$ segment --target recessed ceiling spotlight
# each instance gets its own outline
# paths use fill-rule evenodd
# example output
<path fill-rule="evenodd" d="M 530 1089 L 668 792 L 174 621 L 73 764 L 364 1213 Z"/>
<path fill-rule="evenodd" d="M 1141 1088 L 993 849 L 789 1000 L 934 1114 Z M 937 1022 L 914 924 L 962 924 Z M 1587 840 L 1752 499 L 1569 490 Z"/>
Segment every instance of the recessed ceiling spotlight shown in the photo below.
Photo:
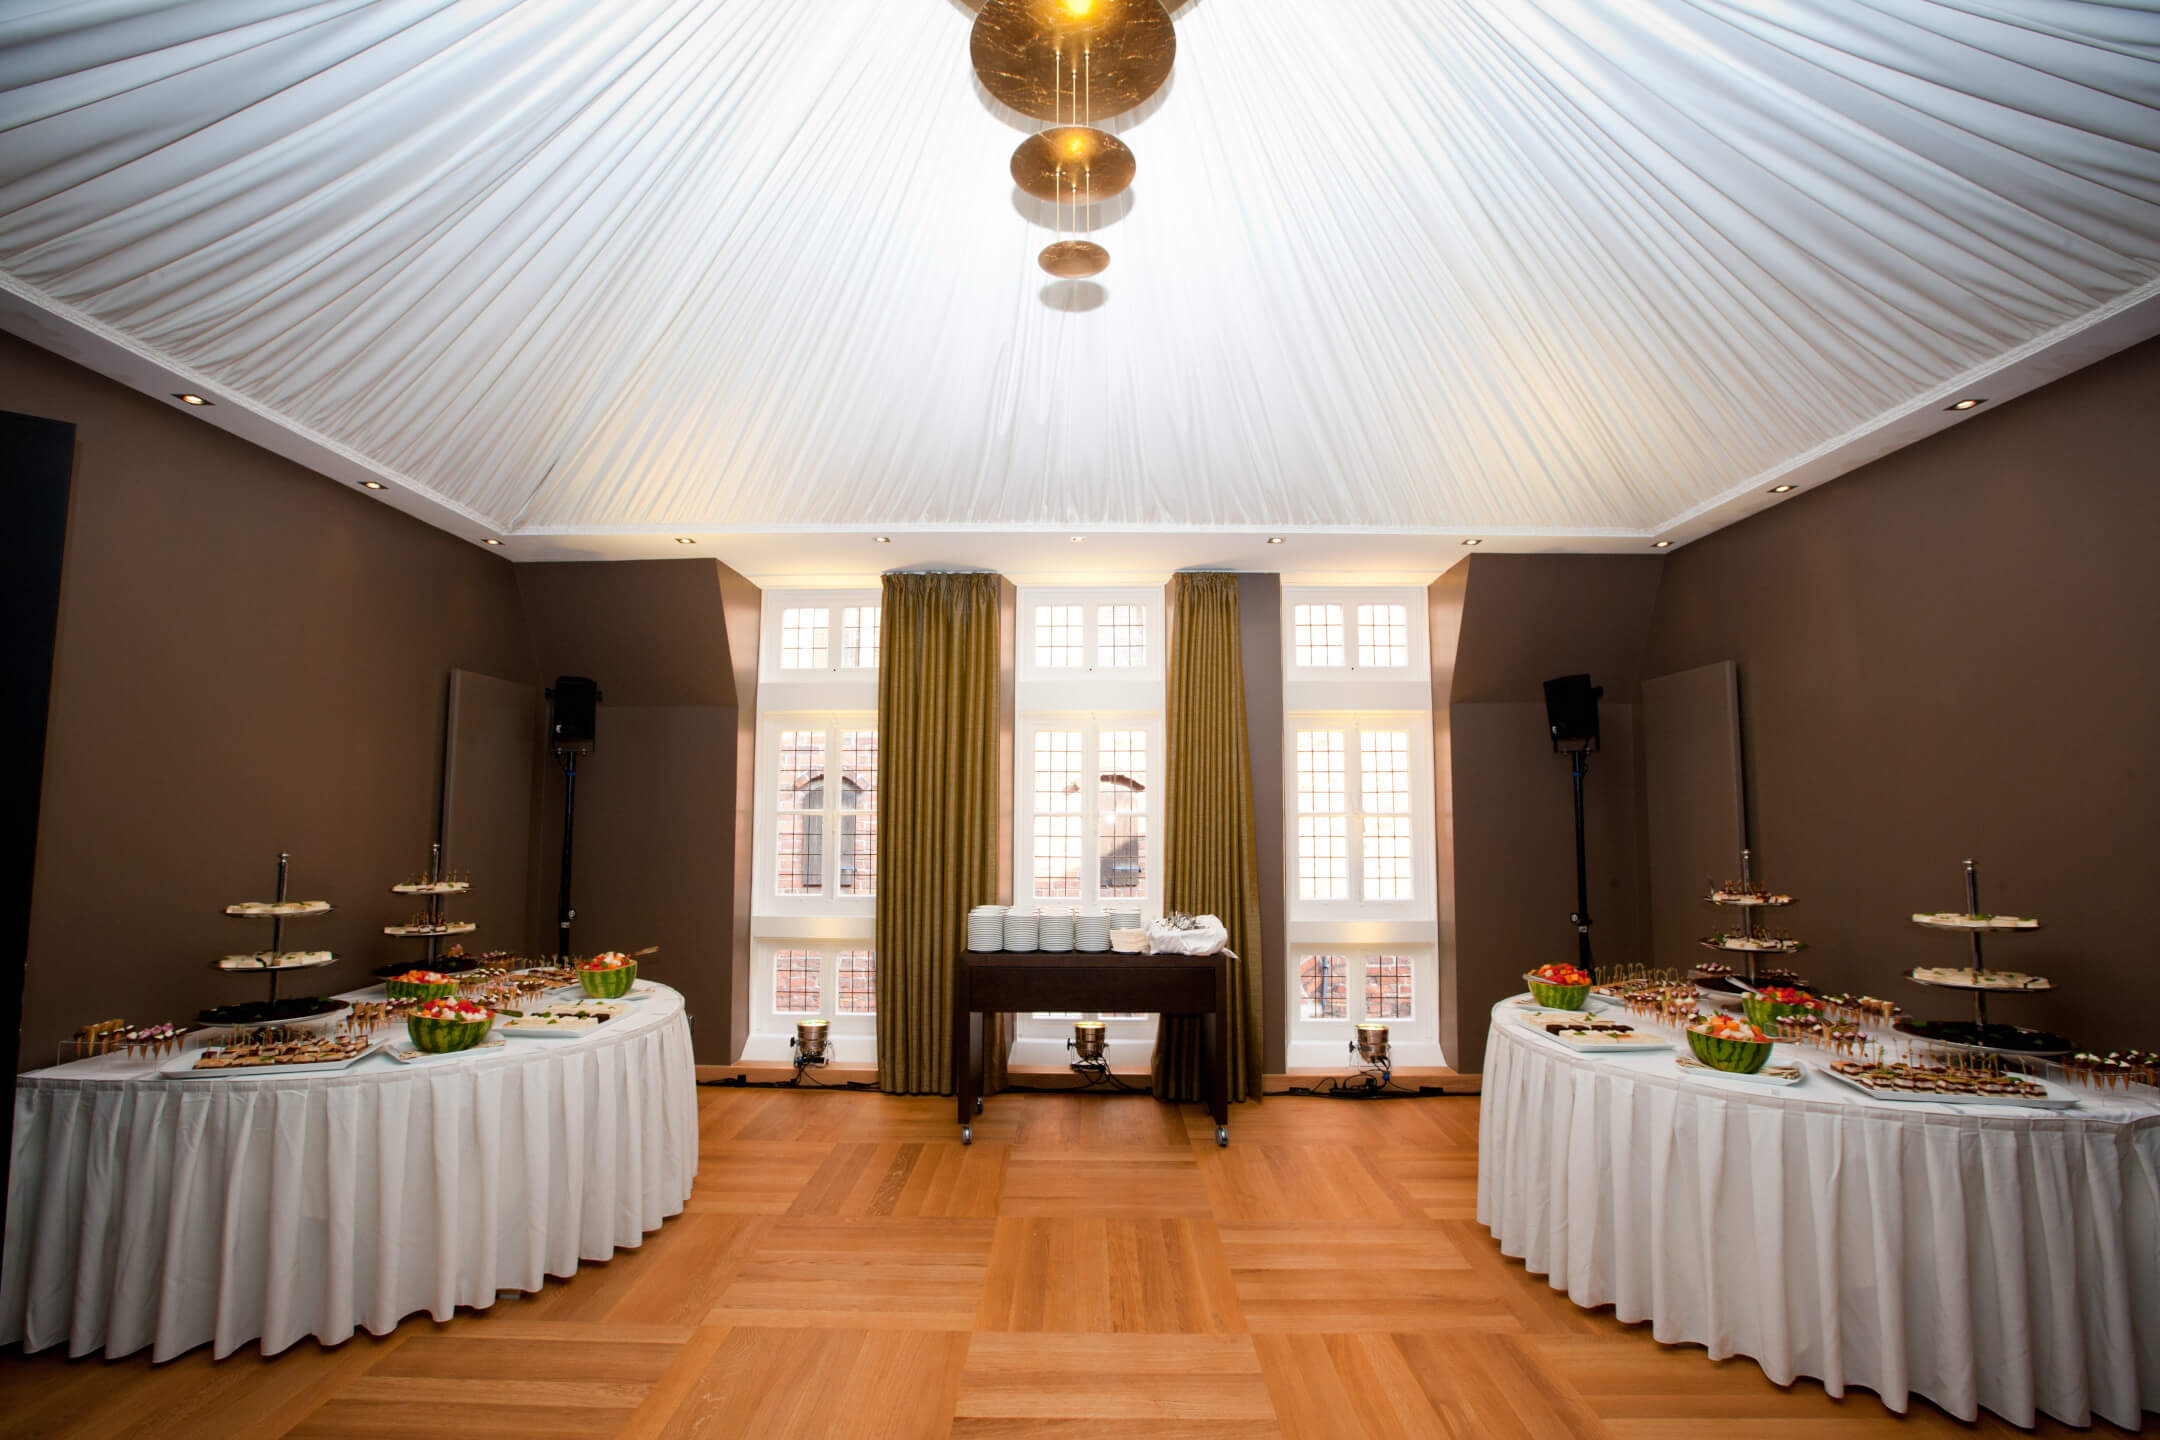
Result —
<path fill-rule="evenodd" d="M 675 543 L 688 546 L 697 544 L 696 539 L 691 537 L 675 537 Z"/>
<path fill-rule="evenodd" d="M 1787 483 L 1772 487 L 1768 493 L 1775 494 L 1784 494 L 1792 491 L 1796 488 L 1793 484 Z"/>
<path fill-rule="evenodd" d="M 1673 542 L 1669 540 L 1659 540 L 1653 543 L 1652 548 L 1662 549 L 1670 547 Z"/>
<path fill-rule="evenodd" d="M 1474 547 L 1481 546 L 1484 541 L 1480 538 L 1467 538 L 1460 543 L 1465 547 Z"/>
<path fill-rule="evenodd" d="M 199 407 L 210 407 L 215 403 L 200 395 L 192 393 L 183 392 L 174 394 L 175 398 L 188 405 Z"/>
<path fill-rule="evenodd" d="M 1267 544 L 1272 545 L 1281 545 L 1285 543 L 1285 537 L 1276 536 L 1267 538 Z"/>
<path fill-rule="evenodd" d="M 882 535 L 874 537 L 874 543 L 883 544 L 888 544 L 892 543 L 892 537 Z"/>
<path fill-rule="evenodd" d="M 386 489 L 385 483 L 374 480 L 365 480 L 360 483 L 362 488 L 368 489 L 372 491 L 380 491 Z"/>
<path fill-rule="evenodd" d="M 1084 543 L 1087 537 L 1078 535 L 1070 537 L 1070 542 L 1075 544 Z"/>
<path fill-rule="evenodd" d="M 484 538 L 483 543 L 492 547 L 503 547 L 506 543 L 503 539 L 491 538 Z"/>
<path fill-rule="evenodd" d="M 1955 402 L 1945 408 L 1949 411 L 1968 411 L 1986 403 L 1984 398 L 1965 398 Z"/>

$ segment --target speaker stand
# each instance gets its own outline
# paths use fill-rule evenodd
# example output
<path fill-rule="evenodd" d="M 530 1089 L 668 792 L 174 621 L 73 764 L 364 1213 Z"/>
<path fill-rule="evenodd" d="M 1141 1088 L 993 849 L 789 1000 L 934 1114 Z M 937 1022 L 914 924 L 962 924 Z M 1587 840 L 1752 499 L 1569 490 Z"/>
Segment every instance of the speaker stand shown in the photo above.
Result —
<path fill-rule="evenodd" d="M 570 956 L 570 934 L 575 915 L 572 894 L 574 835 L 574 800 L 578 750 L 565 747 L 555 752 L 562 766 L 565 780 L 562 847 L 558 901 L 558 931 L 556 957 L 558 964 L 568 964 Z"/>
<path fill-rule="evenodd" d="M 1579 952 L 1578 964 L 1584 973 L 1596 977 L 1592 959 L 1591 924 L 1587 893 L 1584 787 L 1588 751 L 1586 747 L 1572 750 L 1572 781 L 1574 808 L 1575 869 L 1578 897 L 1577 910 L 1570 918 L 1577 927 Z"/>

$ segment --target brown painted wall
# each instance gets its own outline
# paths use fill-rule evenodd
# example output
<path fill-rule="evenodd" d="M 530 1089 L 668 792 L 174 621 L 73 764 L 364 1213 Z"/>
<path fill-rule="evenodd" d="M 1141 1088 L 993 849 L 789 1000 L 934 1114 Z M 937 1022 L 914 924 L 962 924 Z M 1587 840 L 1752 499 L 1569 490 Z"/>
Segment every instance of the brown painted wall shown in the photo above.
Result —
<path fill-rule="evenodd" d="M 1551 752 L 1541 683 L 1562 674 L 1586 672 L 1607 691 L 1601 704 L 1602 750 L 1592 758 L 1585 793 L 1593 948 L 1598 964 L 1639 963 L 1648 952 L 1637 706 L 1644 652 L 1663 560 L 1655 557 L 1481 555 L 1462 562 L 1461 612 L 1447 718 L 1447 757 L 1453 781 L 1454 927 L 1457 1042 L 1446 1058 L 1460 1071 L 1481 1069 L 1490 1006 L 1522 988 L 1521 975 L 1534 965 L 1576 959 L 1572 792 L 1568 759 Z"/>
<path fill-rule="evenodd" d="M 748 932 L 744 855 L 747 748 L 754 743 L 755 653 L 742 663 L 752 688 L 747 729 L 737 697 L 744 679 L 730 634 L 756 629 L 749 584 L 714 560 L 528 564 L 517 567 L 538 673 L 548 680 L 567 673 L 590 676 L 603 692 L 595 752 L 578 760 L 572 947 L 577 953 L 660 945 L 651 974 L 682 991 L 692 1013 L 694 1050 L 700 1063 L 723 1064 L 737 1058 L 747 1020 Z M 543 792 L 535 901 L 541 915 L 534 932 L 545 945 L 555 937 L 564 779 L 551 756 Z"/>
<path fill-rule="evenodd" d="M 1428 628 L 1432 683 L 1431 710 L 1434 748 L 1436 917 L 1439 1000 L 1439 1040 L 1443 1056 L 1459 1066 L 1465 1032 L 1484 1033 L 1483 1016 L 1467 1017 L 1461 1003 L 1457 916 L 1454 754 L 1451 706 L 1454 676 L 1469 574 L 1468 560 L 1459 562 L 1432 582 L 1427 593 Z"/>
<path fill-rule="evenodd" d="M 1961 906 L 1960 862 L 1980 862 L 1985 907 L 2041 917 L 2038 935 L 1994 942 L 1991 959 L 2056 979 L 2053 995 L 2001 1002 L 1996 1011 L 2101 1047 L 2160 1042 L 2136 998 L 2152 994 L 2153 829 L 2160 779 L 2152 726 L 2160 715 L 2160 402 L 2160 342 L 2152 340 L 1672 554 L 1653 632 L 1652 674 L 1730 658 L 1739 664 L 1752 831 L 1761 877 L 1799 897 L 1788 926 L 1813 944 L 1803 968 L 1816 981 L 1890 996 L 1923 1014 L 1960 1015 L 1960 1005 L 1895 978 L 1909 964 L 1961 963 L 1960 943 L 1912 927 L 1911 912 Z"/>
<path fill-rule="evenodd" d="M 292 851 L 296 893 L 337 903 L 334 915 L 287 927 L 290 945 L 337 950 L 341 965 L 301 977 L 317 993 L 365 984 L 368 968 L 412 953 L 378 932 L 411 909 L 386 888 L 425 862 L 435 829 L 447 675 L 452 668 L 531 678 L 512 567 L 501 559 L 15 338 L 0 334 L 0 388 L 10 409 L 75 423 L 78 437 L 30 931 L 22 1064 L 50 1064 L 58 1041 L 93 1019 L 182 1019 L 204 1005 L 257 997 L 263 982 L 213 974 L 212 958 L 268 943 L 267 926 L 223 918 L 222 905 L 267 894 L 279 849 Z"/>
<path fill-rule="evenodd" d="M 1284 703 L 1281 583 L 1279 575 L 1248 573 L 1238 575 L 1241 650 L 1261 900 L 1260 971 L 1262 976 L 1264 1065 L 1269 1072 L 1280 1073 L 1287 1067 L 1287 897 L 1284 774 Z"/>

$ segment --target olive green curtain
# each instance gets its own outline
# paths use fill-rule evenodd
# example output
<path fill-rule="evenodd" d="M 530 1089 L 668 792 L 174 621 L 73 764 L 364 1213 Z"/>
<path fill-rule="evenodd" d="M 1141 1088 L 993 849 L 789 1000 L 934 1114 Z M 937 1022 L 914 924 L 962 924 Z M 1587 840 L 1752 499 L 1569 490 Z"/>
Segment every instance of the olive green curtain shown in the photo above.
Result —
<path fill-rule="evenodd" d="M 999 579 L 988 573 L 902 573 L 883 576 L 879 689 L 879 879 L 875 924 L 878 1062 L 880 1089 L 897 1093 L 951 1093 L 950 1007 L 956 958 L 965 947 L 967 910 L 997 899 L 999 732 Z M 1002 1087 L 1010 1041 L 1010 1017 L 998 1017 L 986 1037 L 986 1090 Z"/>
<path fill-rule="evenodd" d="M 1226 1018 L 1231 1100 L 1260 1097 L 1263 1067 L 1259 884 L 1243 674 L 1237 577 L 1227 573 L 1178 573 L 1172 581 L 1167 694 L 1166 909 L 1218 915 L 1228 929 L 1230 1014 Z M 1154 1091 L 1161 1098 L 1196 1102 L 1206 1095 L 1199 1019 L 1165 1016 L 1161 1025 L 1152 1064 Z"/>

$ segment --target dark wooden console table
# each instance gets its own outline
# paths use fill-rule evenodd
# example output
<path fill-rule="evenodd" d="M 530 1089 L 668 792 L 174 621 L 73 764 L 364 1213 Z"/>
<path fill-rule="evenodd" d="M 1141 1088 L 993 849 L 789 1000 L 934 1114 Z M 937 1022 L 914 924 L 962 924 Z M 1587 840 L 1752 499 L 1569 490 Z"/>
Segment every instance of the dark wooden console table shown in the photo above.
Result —
<path fill-rule="evenodd" d="M 1111 953 L 964 952 L 957 963 L 953 989 L 952 1034 L 953 1080 L 963 1144 L 972 1142 L 972 1118 L 981 1112 L 984 1015 L 1049 1011 L 1096 1011 L 1197 1015 L 1202 1017 L 1204 1062 L 1218 1145 L 1228 1145 L 1228 1051 L 1221 1031 L 1228 1004 L 1228 969 L 1225 953 L 1207 956 L 1137 955 Z"/>

